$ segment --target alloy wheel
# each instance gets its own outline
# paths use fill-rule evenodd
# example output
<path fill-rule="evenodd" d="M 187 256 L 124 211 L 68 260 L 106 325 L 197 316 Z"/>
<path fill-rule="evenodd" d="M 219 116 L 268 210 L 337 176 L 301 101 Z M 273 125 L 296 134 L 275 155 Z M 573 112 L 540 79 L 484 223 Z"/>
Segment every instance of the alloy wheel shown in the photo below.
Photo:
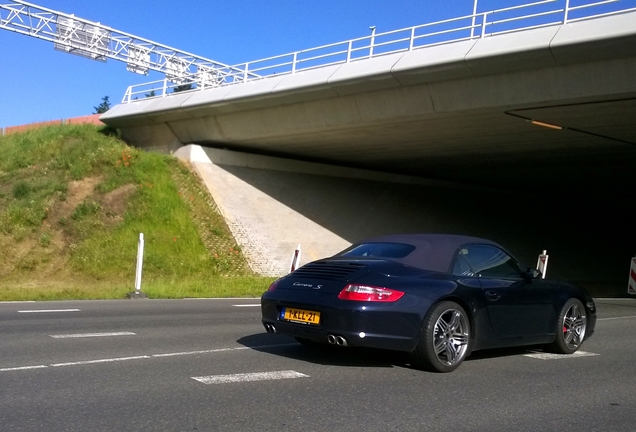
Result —
<path fill-rule="evenodd" d="M 465 353 L 468 347 L 469 333 L 469 327 L 467 318 L 462 311 L 455 309 L 448 309 L 441 314 L 435 323 L 434 330 L 434 351 L 437 358 L 441 363 L 450 366 L 462 361 Z"/>
<path fill-rule="evenodd" d="M 586 319 L 585 312 L 581 309 L 580 305 L 575 303 L 570 306 L 563 318 L 563 340 L 566 346 L 570 349 L 577 349 L 581 344 L 585 336 L 586 326 Z"/>

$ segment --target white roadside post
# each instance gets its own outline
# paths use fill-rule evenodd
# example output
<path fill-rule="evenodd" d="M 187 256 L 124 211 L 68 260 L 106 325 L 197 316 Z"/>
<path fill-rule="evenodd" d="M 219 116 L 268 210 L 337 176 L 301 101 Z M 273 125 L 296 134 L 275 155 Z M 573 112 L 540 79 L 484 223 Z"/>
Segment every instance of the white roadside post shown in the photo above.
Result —
<path fill-rule="evenodd" d="M 300 260 L 301 252 L 301 246 L 302 245 L 298 244 L 296 250 L 295 250 L 291 261 L 289 273 L 293 272 L 294 271 L 298 268 Z"/>
<path fill-rule="evenodd" d="M 537 263 L 537 270 L 541 271 L 542 279 L 545 279 L 546 274 L 547 270 L 548 260 L 547 250 L 543 250 L 543 253 L 539 255 Z"/>
<path fill-rule="evenodd" d="M 628 284 L 628 288 L 627 292 L 632 295 L 636 295 L 636 256 L 632 258 L 631 262 L 629 279 Z"/>
<path fill-rule="evenodd" d="M 135 291 L 131 293 L 128 293 L 128 298 L 134 299 L 141 298 L 146 298 L 145 294 L 141 292 L 142 270 L 143 264 L 144 242 L 144 233 L 139 234 L 137 259 L 136 268 L 135 287 Z"/>

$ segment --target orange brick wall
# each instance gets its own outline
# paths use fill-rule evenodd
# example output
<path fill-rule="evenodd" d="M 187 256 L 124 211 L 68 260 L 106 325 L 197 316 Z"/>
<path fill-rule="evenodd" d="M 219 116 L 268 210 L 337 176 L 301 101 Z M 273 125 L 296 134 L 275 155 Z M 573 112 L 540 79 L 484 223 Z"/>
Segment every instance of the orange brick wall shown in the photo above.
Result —
<path fill-rule="evenodd" d="M 105 125 L 99 119 L 100 114 L 94 114 L 90 115 L 58 120 L 40 122 L 23 125 L 0 128 L 0 135 L 9 135 L 14 133 L 23 132 L 28 130 L 46 126 L 66 124 L 91 124 L 100 126 Z"/>
<path fill-rule="evenodd" d="M 70 118 L 65 120 L 64 124 L 92 124 L 100 126 L 105 125 L 99 119 L 100 114 L 92 114 L 92 115 Z"/>

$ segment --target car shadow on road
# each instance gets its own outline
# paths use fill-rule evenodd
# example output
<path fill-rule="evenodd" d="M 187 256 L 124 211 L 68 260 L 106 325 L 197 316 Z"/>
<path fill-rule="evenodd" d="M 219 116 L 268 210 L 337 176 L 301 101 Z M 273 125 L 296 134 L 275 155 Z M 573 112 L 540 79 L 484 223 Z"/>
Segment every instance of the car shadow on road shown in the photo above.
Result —
<path fill-rule="evenodd" d="M 389 351 L 355 347 L 342 347 L 325 344 L 313 346 L 306 346 L 299 343 L 292 337 L 265 333 L 246 336 L 237 340 L 238 343 L 257 351 L 302 361 L 323 365 L 353 367 L 408 367 L 408 355 L 404 353 Z"/>
<path fill-rule="evenodd" d="M 267 333 L 248 335 L 240 339 L 236 342 L 254 350 L 297 360 L 323 365 L 353 367 L 390 367 L 413 368 L 410 355 L 406 353 L 376 349 L 353 347 L 343 347 L 328 345 L 305 346 L 297 342 L 294 338 L 281 335 L 274 335 Z M 544 351 L 542 346 L 524 346 L 519 347 L 492 349 L 473 352 L 470 356 L 466 358 L 466 362 L 489 359 L 524 355 Z"/>
<path fill-rule="evenodd" d="M 465 361 L 484 360 L 484 359 L 499 358 L 524 355 L 532 353 L 543 352 L 542 347 L 538 346 L 523 346 L 519 347 L 512 347 L 506 348 L 490 349 L 473 352 Z"/>

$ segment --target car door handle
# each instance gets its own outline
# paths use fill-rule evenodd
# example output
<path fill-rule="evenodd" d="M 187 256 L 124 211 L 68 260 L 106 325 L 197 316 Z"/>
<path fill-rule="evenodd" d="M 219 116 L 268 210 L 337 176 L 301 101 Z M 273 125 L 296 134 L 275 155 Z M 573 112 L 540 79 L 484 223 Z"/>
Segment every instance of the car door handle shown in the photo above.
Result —
<path fill-rule="evenodd" d="M 496 301 L 497 300 L 501 297 L 499 293 L 495 291 L 487 291 L 486 294 L 487 299 L 492 301 Z"/>

